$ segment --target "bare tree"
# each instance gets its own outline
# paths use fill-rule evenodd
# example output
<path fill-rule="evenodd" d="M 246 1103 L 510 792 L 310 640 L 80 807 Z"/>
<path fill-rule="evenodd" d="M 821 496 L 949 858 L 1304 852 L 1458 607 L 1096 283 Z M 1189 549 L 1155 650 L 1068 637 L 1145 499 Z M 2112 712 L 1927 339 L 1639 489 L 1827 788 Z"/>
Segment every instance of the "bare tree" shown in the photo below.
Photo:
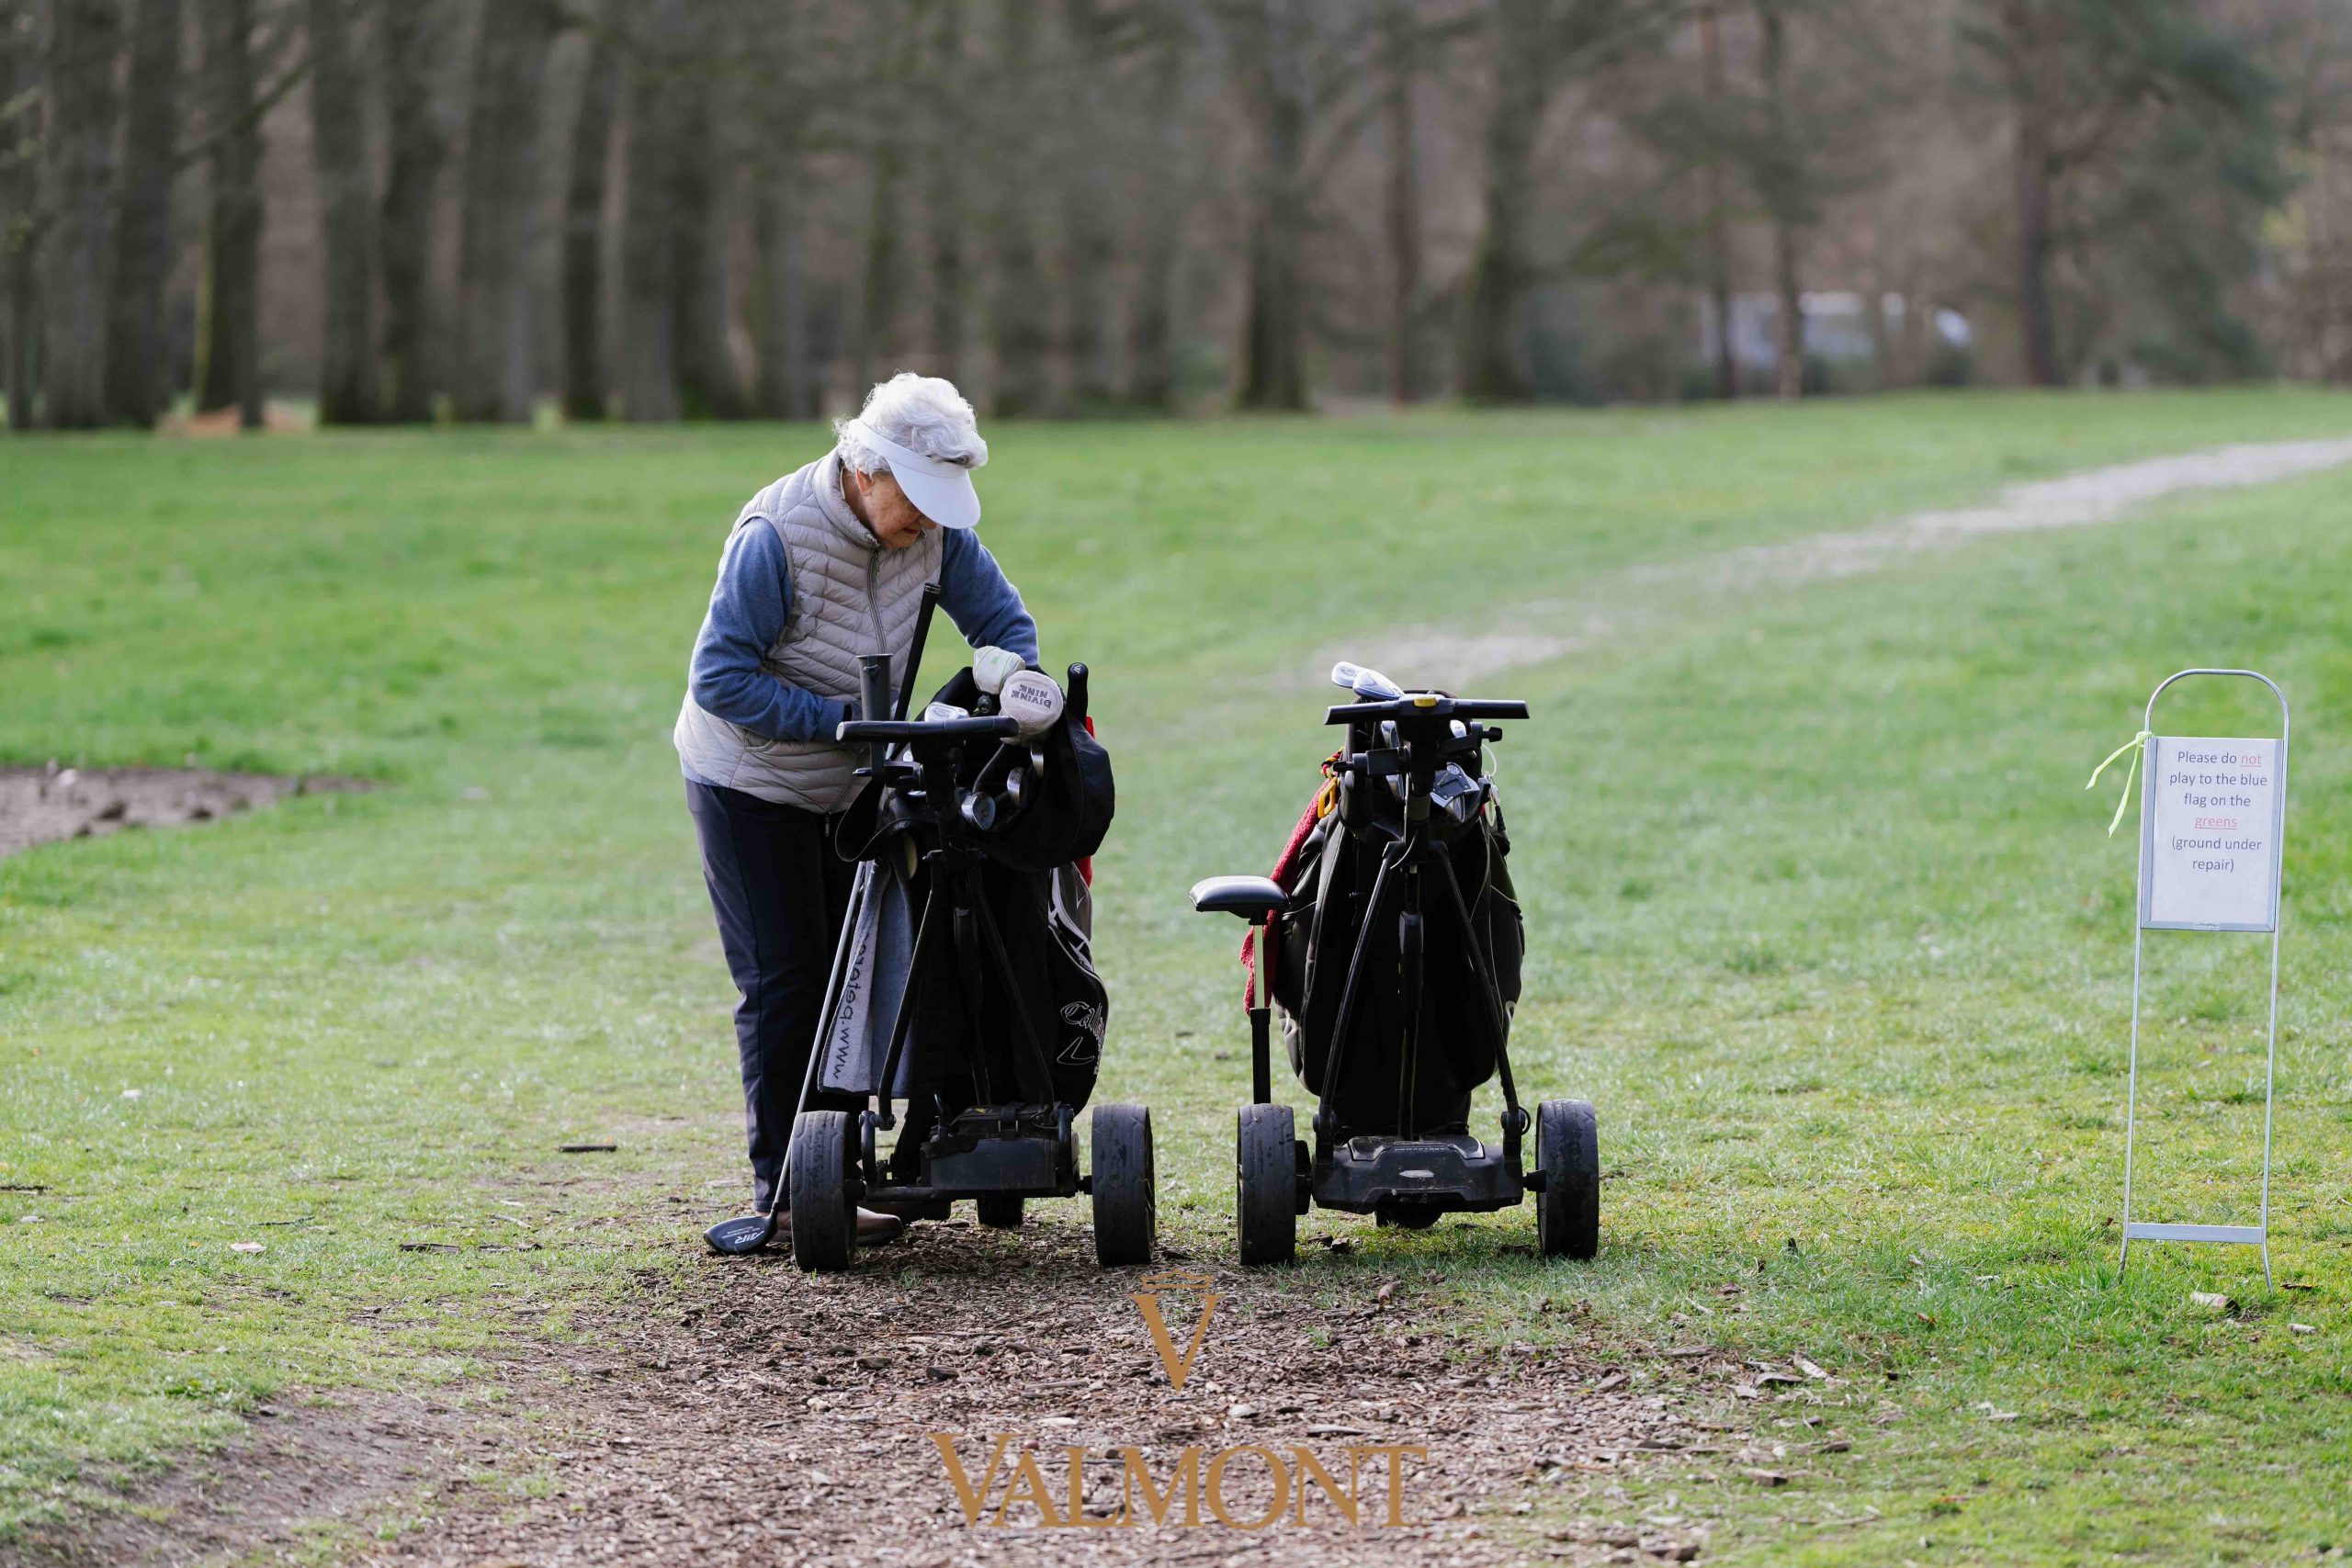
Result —
<path fill-rule="evenodd" d="M 138 424 L 151 423 L 167 398 L 161 333 L 164 290 L 172 258 L 170 201 L 179 124 L 183 17 L 181 0 L 138 0 L 130 34 L 131 50 L 106 335 L 106 400 L 112 419 Z"/>
<path fill-rule="evenodd" d="M 692 417 L 742 418 L 749 410 L 727 344 L 726 277 L 728 220 L 720 180 L 722 162 L 714 140 L 718 119 L 715 99 L 729 79 L 713 73 L 685 93 L 675 163 L 670 176 L 674 186 L 675 218 L 670 239 L 674 252 L 671 274 L 678 373 L 683 411 Z M 708 49 L 710 12 L 705 11 L 701 43 Z"/>
<path fill-rule="evenodd" d="M 1044 284 L 1036 241 L 1032 184 L 1025 173 L 1036 165 L 1032 89 L 1036 73 L 1034 12 L 1027 0 L 1003 0 L 999 11 L 990 97 L 999 109 L 989 128 L 996 184 L 991 229 L 995 279 L 989 308 L 994 373 L 991 403 L 999 415 L 1037 412 L 1046 402 L 1049 298 Z"/>
<path fill-rule="evenodd" d="M 1126 397 L 1132 403 L 1148 408 L 1172 409 L 1177 396 L 1175 285 L 1183 221 L 1193 184 L 1188 136 L 1180 119 L 1188 61 L 1186 35 L 1163 6 L 1148 13 L 1154 24 L 1143 47 L 1146 120 L 1136 242 L 1137 273 L 1128 330 Z"/>
<path fill-rule="evenodd" d="M 2256 225 L 2278 182 L 2267 125 L 2267 78 L 2236 39 L 2209 21 L 2194 0 L 1978 0 L 1964 36 L 1993 65 L 2012 130 L 2015 295 L 2026 376 L 2036 386 L 2065 385 L 2088 352 L 2098 317 L 2125 306 L 2141 318 L 2162 315 L 2188 340 L 2184 360 L 2217 360 L 2241 374 L 2256 356 L 2241 326 L 2220 302 L 2217 269 L 2251 265 L 2251 244 L 2238 237 Z M 2063 254 L 2078 275 L 2076 331 L 2064 333 L 2053 276 Z"/>
<path fill-rule="evenodd" d="M 673 235 L 677 220 L 673 170 L 684 134 L 683 95 L 691 89 L 684 82 L 677 47 L 686 21 L 684 0 L 653 0 L 639 13 L 643 23 L 630 79 L 627 142 L 628 171 L 621 243 L 621 380 L 623 412 L 632 422 L 674 420 L 681 411 L 675 332 Z"/>
<path fill-rule="evenodd" d="M 1460 360 L 1463 392 L 1474 400 L 1494 401 L 1522 400 L 1531 391 L 1519 352 L 1521 305 L 1534 270 L 1526 253 L 1533 152 L 1545 110 L 1565 82 L 1600 64 L 1610 46 L 1626 41 L 1634 22 L 1663 7 L 1645 7 L 1643 0 L 1498 0 L 1493 11 L 1494 90 L 1486 130 L 1481 231 L 1467 274 Z"/>
<path fill-rule="evenodd" d="M 787 142 L 768 148 L 756 171 L 755 247 L 761 259 L 756 283 L 759 297 L 757 405 L 763 416 L 779 419 L 802 419 L 811 414 L 813 387 L 808 349 L 806 238 L 799 207 L 804 197 L 801 152 Z"/>
<path fill-rule="evenodd" d="M 1237 403 L 1248 409 L 1302 410 L 1307 406 L 1306 373 L 1306 304 L 1301 266 L 1301 224 L 1306 206 L 1305 164 L 1309 107 L 1304 17 L 1299 13 L 1300 0 L 1264 0 L 1250 8 L 1228 50 L 1257 143 L 1250 200 L 1243 358 Z"/>
<path fill-rule="evenodd" d="M 602 332 L 604 219 L 622 78 L 621 51 L 612 23 L 601 21 L 589 26 L 580 99 L 572 121 L 562 230 L 561 295 L 564 356 L 564 413 L 574 421 L 601 419 L 605 412 L 605 378 Z"/>
<path fill-rule="evenodd" d="M 807 224 L 802 209 L 808 195 L 805 166 L 811 116 L 812 50 L 802 8 L 786 0 L 763 18 L 754 49 L 766 89 L 753 96 L 751 115 L 757 132 L 750 174 L 756 269 L 752 280 L 753 337 L 757 348 L 754 400 L 764 417 L 798 420 L 811 414 L 814 386 L 808 349 Z"/>
<path fill-rule="evenodd" d="M 967 200 L 964 175 L 971 114 L 965 73 L 965 0 L 933 0 L 922 96 L 930 115 L 931 133 L 926 152 L 926 211 L 928 221 L 931 322 L 929 343 L 938 374 L 960 384 L 964 376 L 966 324 Z"/>
<path fill-rule="evenodd" d="M 1701 165 L 1704 263 L 1713 324 L 1711 370 L 1714 396 L 1726 400 L 1738 397 L 1739 383 L 1733 341 L 1733 300 L 1731 251 L 1724 152 L 1711 137 Z M 1720 25 L 1716 11 L 1710 6 L 1698 14 L 1702 98 L 1713 118 L 1720 118 L 1726 103 Z"/>
<path fill-rule="evenodd" d="M 46 424 L 54 429 L 85 428 L 104 423 L 107 417 L 103 372 L 106 265 L 110 247 L 116 135 L 121 102 L 116 74 L 124 36 L 119 0 L 54 0 L 49 68 L 51 129 L 46 173 L 47 263 L 42 292 L 46 326 L 43 355 Z"/>
<path fill-rule="evenodd" d="M 1110 356 L 1113 342 L 1111 294 L 1115 250 L 1115 211 L 1107 169 L 1112 117 L 1108 104 L 1122 47 L 1114 34 L 1114 17 L 1098 0 L 1062 0 L 1061 17 L 1069 52 L 1070 79 L 1064 92 L 1069 139 L 1057 170 L 1068 279 L 1062 292 L 1061 360 L 1068 367 L 1076 407 L 1098 408 L 1117 397 Z"/>
<path fill-rule="evenodd" d="M 379 228 L 384 302 L 383 351 L 389 417 L 410 423 L 431 419 L 436 378 L 430 329 L 432 266 L 442 172 L 448 157 L 449 137 L 440 87 L 444 54 L 455 19 L 451 0 L 391 0 L 380 12 L 379 45 L 390 157 Z"/>
<path fill-rule="evenodd" d="M 1797 263 L 1801 231 L 1813 220 L 1804 155 L 1793 129 L 1787 62 L 1787 13 L 1781 5 L 1768 0 L 1757 9 L 1761 37 L 1759 63 L 1766 119 L 1757 183 L 1772 227 L 1775 285 L 1779 300 L 1779 337 L 1776 373 L 1776 394 L 1785 400 L 1803 397 L 1804 360 L 1803 296 Z"/>
<path fill-rule="evenodd" d="M 368 160 L 361 95 L 350 33 L 353 0 L 308 0 L 312 139 L 322 211 L 324 324 L 319 416 L 323 423 L 367 423 L 380 417 L 376 346 L 376 198 Z"/>
<path fill-rule="evenodd" d="M 1420 194 L 1414 123 L 1413 96 L 1418 33 L 1410 0 L 1381 0 L 1380 27 L 1385 85 L 1383 110 L 1388 164 L 1384 223 L 1390 262 L 1385 377 L 1390 400 L 1400 405 L 1413 401 L 1419 378 L 1415 334 L 1421 276 Z"/>
<path fill-rule="evenodd" d="M 196 401 L 199 412 L 235 407 L 246 429 L 260 428 L 264 416 L 260 365 L 259 272 L 263 197 L 260 182 L 262 94 L 258 91 L 254 0 L 205 0 L 205 68 L 209 103 L 209 202 L 203 293 L 200 301 Z"/>
<path fill-rule="evenodd" d="M 542 91 L 555 19 L 553 10 L 537 0 L 492 0 L 484 6 L 474 56 L 460 211 L 457 411 L 460 419 L 526 422 L 531 416 L 535 387 L 533 328 L 535 317 L 528 259 L 536 204 Z"/>
<path fill-rule="evenodd" d="M 869 0 L 864 12 L 869 33 L 861 49 L 861 65 L 867 74 L 868 105 L 858 119 L 869 173 L 867 212 L 863 236 L 860 307 L 853 322 L 850 358 L 858 392 L 876 379 L 877 366 L 899 349 L 899 311 L 905 290 L 904 200 L 912 79 L 920 34 L 905 0 Z"/>
<path fill-rule="evenodd" d="M 5 381 L 10 428 L 22 432 L 33 427 L 36 399 L 39 329 L 37 265 L 40 236 L 38 175 L 41 162 L 40 37 L 32 0 L 0 0 L 0 291 L 5 291 L 6 339 Z"/>

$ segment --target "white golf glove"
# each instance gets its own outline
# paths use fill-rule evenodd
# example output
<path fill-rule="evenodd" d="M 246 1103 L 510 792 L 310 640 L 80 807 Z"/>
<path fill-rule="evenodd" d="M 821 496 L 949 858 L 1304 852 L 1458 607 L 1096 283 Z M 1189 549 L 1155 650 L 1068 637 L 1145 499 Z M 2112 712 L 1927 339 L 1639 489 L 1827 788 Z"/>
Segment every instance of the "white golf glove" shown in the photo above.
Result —
<path fill-rule="evenodd" d="M 982 692 L 993 694 L 1001 691 L 1006 680 L 1026 668 L 1026 660 L 1018 652 L 997 647 L 987 647 L 975 651 L 972 665 L 975 682 Z"/>

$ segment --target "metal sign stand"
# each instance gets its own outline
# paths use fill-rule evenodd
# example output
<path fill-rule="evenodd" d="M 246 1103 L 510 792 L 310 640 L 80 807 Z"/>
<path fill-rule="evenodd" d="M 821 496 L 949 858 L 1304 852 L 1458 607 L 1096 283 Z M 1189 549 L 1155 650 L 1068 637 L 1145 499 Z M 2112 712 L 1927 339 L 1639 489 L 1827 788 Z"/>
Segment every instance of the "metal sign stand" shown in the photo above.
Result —
<path fill-rule="evenodd" d="M 2251 670 L 2199 668 L 2181 671 L 2165 679 L 2152 694 L 2143 715 L 2142 747 L 2142 844 L 2138 872 L 2138 913 L 2135 929 L 2122 1248 L 2118 1272 L 2127 1267 L 2132 1241 L 2197 1242 L 2255 1246 L 2261 1251 L 2267 1288 L 2272 1284 L 2267 1233 L 2276 1050 L 2280 891 L 2290 721 L 2287 698 L 2270 678 Z M 2272 937 L 2260 1223 L 2254 1226 L 2136 1222 L 2132 1218 L 2132 1151 L 2136 1108 L 2137 1061 L 2144 931 L 2151 929 L 2268 931 Z M 2154 703 L 2172 683 L 2195 676 L 2239 677 L 2259 681 L 2278 700 L 2282 725 L 2276 755 L 2271 853 L 2270 906 L 2267 923 L 2208 923 L 2154 920 L 2151 909 L 2151 863 L 2154 852 L 2155 780 L 2159 739 L 2152 732 Z"/>

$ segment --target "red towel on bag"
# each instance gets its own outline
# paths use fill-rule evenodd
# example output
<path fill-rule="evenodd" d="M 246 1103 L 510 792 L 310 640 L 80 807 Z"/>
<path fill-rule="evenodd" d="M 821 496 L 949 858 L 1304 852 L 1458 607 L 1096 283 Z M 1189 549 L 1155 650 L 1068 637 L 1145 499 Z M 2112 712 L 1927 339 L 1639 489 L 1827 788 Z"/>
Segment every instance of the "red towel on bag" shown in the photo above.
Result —
<path fill-rule="evenodd" d="M 1298 852 L 1321 816 L 1322 785 L 1318 787 L 1289 838 L 1270 875 L 1286 893 L 1292 890 L 1296 873 Z M 1253 926 L 1246 934 L 1239 953 L 1245 975 L 1245 1011 L 1250 1004 L 1255 970 L 1253 950 L 1258 928 Z M 1266 996 L 1270 998 L 1276 959 L 1277 926 L 1271 921 L 1264 929 L 1268 938 L 1265 953 Z"/>

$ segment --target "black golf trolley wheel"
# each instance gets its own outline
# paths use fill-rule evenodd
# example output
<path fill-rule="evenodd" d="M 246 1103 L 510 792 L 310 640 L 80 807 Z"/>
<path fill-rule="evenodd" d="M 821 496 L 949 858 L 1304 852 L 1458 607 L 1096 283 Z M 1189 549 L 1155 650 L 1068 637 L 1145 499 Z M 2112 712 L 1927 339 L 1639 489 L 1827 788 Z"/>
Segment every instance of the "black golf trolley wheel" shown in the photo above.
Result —
<path fill-rule="evenodd" d="M 1598 1252 L 1600 1173 L 1598 1147 L 1597 1115 L 1591 1104 L 1579 1100 L 1547 1100 L 1539 1107 L 1535 1154 L 1544 1179 L 1535 1197 L 1539 1255 L 1590 1260 Z"/>
<path fill-rule="evenodd" d="M 1024 1214 L 1024 1200 L 1020 1194 L 985 1194 L 975 1199 L 976 1216 L 980 1225 L 990 1228 L 1009 1229 L 1021 1227 Z"/>
<path fill-rule="evenodd" d="M 1156 1190 L 1151 1125 L 1148 1107 L 1105 1103 L 1093 1108 L 1091 1129 L 1091 1193 L 1095 1247 L 1099 1265 L 1105 1268 L 1145 1265 L 1150 1262 L 1156 1240 Z"/>
<path fill-rule="evenodd" d="M 1240 1263 L 1252 1266 L 1289 1262 L 1295 1258 L 1298 1202 L 1294 1113 L 1289 1106 L 1260 1103 L 1242 1107 L 1238 1114 L 1237 1141 L 1238 1228 Z"/>
<path fill-rule="evenodd" d="M 849 1112 L 829 1110 L 803 1111 L 791 1140 L 789 1182 L 792 1251 L 795 1263 L 805 1271 L 838 1271 L 849 1269 L 855 1246 L 856 1207 L 847 1190 L 853 1134 Z"/>

